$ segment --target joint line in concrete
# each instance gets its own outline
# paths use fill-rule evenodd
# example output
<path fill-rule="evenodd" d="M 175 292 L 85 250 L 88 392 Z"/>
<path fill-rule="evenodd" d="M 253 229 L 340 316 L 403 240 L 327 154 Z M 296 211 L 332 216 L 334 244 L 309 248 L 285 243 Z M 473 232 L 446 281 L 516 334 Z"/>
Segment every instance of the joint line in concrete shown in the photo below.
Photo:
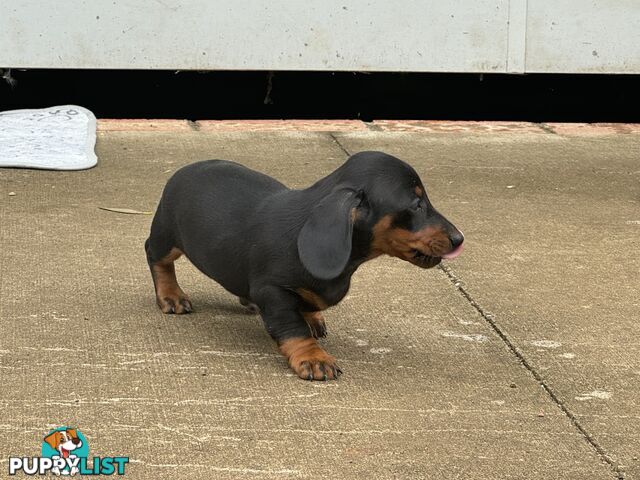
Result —
<path fill-rule="evenodd" d="M 551 399 L 566 416 L 591 447 L 595 450 L 602 460 L 610 466 L 618 479 L 624 478 L 624 473 L 619 467 L 617 463 L 585 428 L 573 413 L 546 382 L 540 374 L 527 359 L 522 351 L 512 342 L 508 336 L 498 325 L 495 320 L 493 315 L 486 310 L 477 302 L 463 285 L 461 281 L 453 272 L 449 267 L 440 264 L 438 267 L 447 277 L 453 285 L 467 301 L 481 316 L 485 321 L 500 338 L 511 352 L 547 393 Z"/>
<path fill-rule="evenodd" d="M 329 136 L 333 141 L 347 156 L 348 157 L 352 156 L 351 155 L 346 149 L 339 141 L 333 133 L 329 133 Z"/>
<path fill-rule="evenodd" d="M 379 125 L 374 123 L 373 119 L 372 121 L 364 122 L 363 122 L 367 128 L 371 131 L 378 132 L 384 131 L 384 129 Z"/>
<path fill-rule="evenodd" d="M 554 134 L 552 135 L 557 135 L 557 132 L 550 126 L 543 122 L 541 122 L 536 124 L 538 127 L 547 133 Z"/>

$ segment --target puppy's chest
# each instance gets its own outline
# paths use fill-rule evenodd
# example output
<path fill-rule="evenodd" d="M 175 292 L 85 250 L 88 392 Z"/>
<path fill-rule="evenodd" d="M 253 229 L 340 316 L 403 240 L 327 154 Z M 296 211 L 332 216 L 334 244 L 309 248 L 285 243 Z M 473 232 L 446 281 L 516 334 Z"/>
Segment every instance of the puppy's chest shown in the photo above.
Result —
<path fill-rule="evenodd" d="M 340 302 L 348 292 L 350 282 L 338 282 L 327 285 L 317 285 L 312 288 L 297 288 L 296 291 L 303 301 L 303 307 L 305 311 L 321 311 Z"/>

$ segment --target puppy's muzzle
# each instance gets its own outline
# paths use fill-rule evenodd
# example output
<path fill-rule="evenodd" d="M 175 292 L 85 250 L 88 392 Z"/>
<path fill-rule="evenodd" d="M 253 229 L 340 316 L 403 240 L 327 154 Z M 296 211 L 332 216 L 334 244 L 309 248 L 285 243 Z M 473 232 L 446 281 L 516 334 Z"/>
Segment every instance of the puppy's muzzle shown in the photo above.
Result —
<path fill-rule="evenodd" d="M 464 248 L 464 236 L 462 232 L 457 229 L 454 233 L 449 235 L 449 240 L 451 244 L 451 248 L 450 251 L 441 255 L 441 258 L 447 259 L 451 259 L 455 258 L 461 254 Z"/>
<path fill-rule="evenodd" d="M 433 240 L 428 242 L 429 248 L 424 250 L 420 249 L 412 249 L 410 262 L 422 268 L 431 268 L 439 264 L 442 259 L 453 259 L 460 255 L 464 247 L 464 234 L 456 229 L 450 233 L 436 236 Z"/>

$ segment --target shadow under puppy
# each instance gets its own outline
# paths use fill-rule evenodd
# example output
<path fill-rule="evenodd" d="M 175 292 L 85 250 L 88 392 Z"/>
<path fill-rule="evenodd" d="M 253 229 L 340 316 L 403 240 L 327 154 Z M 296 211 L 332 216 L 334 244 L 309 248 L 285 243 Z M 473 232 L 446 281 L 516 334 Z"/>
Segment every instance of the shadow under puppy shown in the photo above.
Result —
<path fill-rule="evenodd" d="M 174 261 L 183 254 L 200 270 L 239 298 L 245 306 L 257 305 L 268 332 L 275 340 L 290 366 L 300 378 L 320 380 L 335 379 L 341 371 L 333 358 L 315 340 L 327 334 L 321 311 L 339 302 L 347 293 L 352 275 L 361 264 L 383 254 L 397 257 L 423 268 L 435 267 L 443 258 L 455 258 L 462 250 L 463 234 L 430 205 L 423 183 L 413 168 L 403 161 L 382 152 L 362 152 L 352 156 L 334 172 L 304 190 L 292 190 L 271 177 L 229 161 L 214 160 L 195 163 L 178 170 L 167 183 L 152 223 L 150 236 L 145 245 L 159 307 L 165 313 L 182 314 L 192 312 L 192 305 L 176 281 Z"/>

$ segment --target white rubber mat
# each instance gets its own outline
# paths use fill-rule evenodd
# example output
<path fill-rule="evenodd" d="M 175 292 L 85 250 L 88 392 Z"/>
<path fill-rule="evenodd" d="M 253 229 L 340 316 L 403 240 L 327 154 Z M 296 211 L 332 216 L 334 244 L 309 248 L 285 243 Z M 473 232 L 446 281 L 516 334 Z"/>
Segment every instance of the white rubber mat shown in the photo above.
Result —
<path fill-rule="evenodd" d="M 17 110 L 0 112 L 0 167 L 15 167 L 60 170 L 80 170 L 90 168 L 97 164 L 97 158 L 94 151 L 96 136 L 96 118 L 92 112 L 82 107 L 73 105 L 66 105 L 39 109 Z"/>

